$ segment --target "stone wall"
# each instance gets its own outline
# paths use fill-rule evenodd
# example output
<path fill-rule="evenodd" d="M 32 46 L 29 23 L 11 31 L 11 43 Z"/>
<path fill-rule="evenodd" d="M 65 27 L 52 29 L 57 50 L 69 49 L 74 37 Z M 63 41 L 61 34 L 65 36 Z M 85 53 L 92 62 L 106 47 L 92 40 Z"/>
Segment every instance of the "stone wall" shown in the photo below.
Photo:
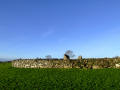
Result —
<path fill-rule="evenodd" d="M 84 69 L 82 68 L 93 69 L 108 68 L 120 68 L 120 58 L 96 58 L 98 59 L 93 58 L 92 60 L 92 58 L 88 59 L 90 58 L 86 59 L 82 59 L 80 56 L 79 58 L 74 60 L 66 59 L 66 56 L 64 57 L 65 59 L 57 59 L 59 60 L 55 59 L 51 60 L 47 60 L 39 59 L 41 60 L 37 59 L 26 59 L 16 60 L 12 61 L 12 65 L 13 67 L 24 68 L 79 68 Z"/>
<path fill-rule="evenodd" d="M 12 61 L 12 65 L 13 67 L 26 68 L 72 68 L 72 63 L 71 65 L 70 61 L 58 60 L 36 60 L 31 59 L 27 60 L 16 60 Z"/>

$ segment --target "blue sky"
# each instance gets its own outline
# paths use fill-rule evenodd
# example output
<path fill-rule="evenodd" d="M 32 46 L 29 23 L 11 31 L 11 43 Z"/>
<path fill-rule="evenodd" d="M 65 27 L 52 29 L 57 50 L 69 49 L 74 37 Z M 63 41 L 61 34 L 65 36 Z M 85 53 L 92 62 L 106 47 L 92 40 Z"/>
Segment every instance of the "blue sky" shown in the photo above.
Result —
<path fill-rule="evenodd" d="M 3 58 L 30 58 L 41 57 L 43 58 L 44 56 L 49 54 L 57 58 L 61 58 L 65 52 L 65 51 L 70 49 L 74 52 L 76 56 L 82 55 L 84 57 L 107 57 L 120 56 L 120 41 L 119 43 L 120 35 L 120 1 L 118 0 L 0 0 L 0 57 Z"/>

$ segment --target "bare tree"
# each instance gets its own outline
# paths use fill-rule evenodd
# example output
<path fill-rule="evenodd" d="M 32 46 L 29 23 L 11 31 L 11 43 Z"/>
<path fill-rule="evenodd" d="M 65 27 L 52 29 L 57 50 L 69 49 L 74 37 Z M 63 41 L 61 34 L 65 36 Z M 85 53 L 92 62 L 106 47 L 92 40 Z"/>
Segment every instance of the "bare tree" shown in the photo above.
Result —
<path fill-rule="evenodd" d="M 64 53 L 67 55 L 71 58 L 75 57 L 75 54 L 72 52 L 74 51 L 68 50 Z"/>
<path fill-rule="evenodd" d="M 49 55 L 44 56 L 47 58 L 45 59 L 52 59 L 52 57 L 53 56 Z"/>

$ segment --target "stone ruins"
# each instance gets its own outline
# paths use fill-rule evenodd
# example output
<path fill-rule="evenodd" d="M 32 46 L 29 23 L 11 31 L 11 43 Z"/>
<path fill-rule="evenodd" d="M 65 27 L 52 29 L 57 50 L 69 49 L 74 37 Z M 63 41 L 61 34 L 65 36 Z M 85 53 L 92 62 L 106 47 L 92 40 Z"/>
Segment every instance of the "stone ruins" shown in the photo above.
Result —
<path fill-rule="evenodd" d="M 88 69 L 94 69 L 109 68 L 120 68 L 120 58 L 82 58 L 82 56 L 79 56 L 78 59 L 70 59 L 68 55 L 64 55 L 64 58 L 62 59 L 48 59 L 50 60 L 44 59 L 23 59 L 13 60 L 12 62 L 12 66 L 18 68 L 73 68 Z"/>

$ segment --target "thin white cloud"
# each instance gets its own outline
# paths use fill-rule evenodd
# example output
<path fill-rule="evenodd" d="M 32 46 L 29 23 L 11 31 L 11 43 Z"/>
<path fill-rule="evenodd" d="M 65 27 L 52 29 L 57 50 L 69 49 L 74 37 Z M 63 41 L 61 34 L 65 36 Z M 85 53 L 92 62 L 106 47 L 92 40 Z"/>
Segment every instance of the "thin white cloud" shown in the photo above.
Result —
<path fill-rule="evenodd" d="M 61 44 L 66 42 L 67 41 L 69 40 L 67 38 L 63 38 L 63 37 L 59 39 L 58 38 L 58 43 Z"/>
<path fill-rule="evenodd" d="M 41 35 L 43 36 L 41 37 L 46 38 L 54 34 L 55 32 L 55 30 L 51 29 L 49 30 L 48 30 Z"/>

